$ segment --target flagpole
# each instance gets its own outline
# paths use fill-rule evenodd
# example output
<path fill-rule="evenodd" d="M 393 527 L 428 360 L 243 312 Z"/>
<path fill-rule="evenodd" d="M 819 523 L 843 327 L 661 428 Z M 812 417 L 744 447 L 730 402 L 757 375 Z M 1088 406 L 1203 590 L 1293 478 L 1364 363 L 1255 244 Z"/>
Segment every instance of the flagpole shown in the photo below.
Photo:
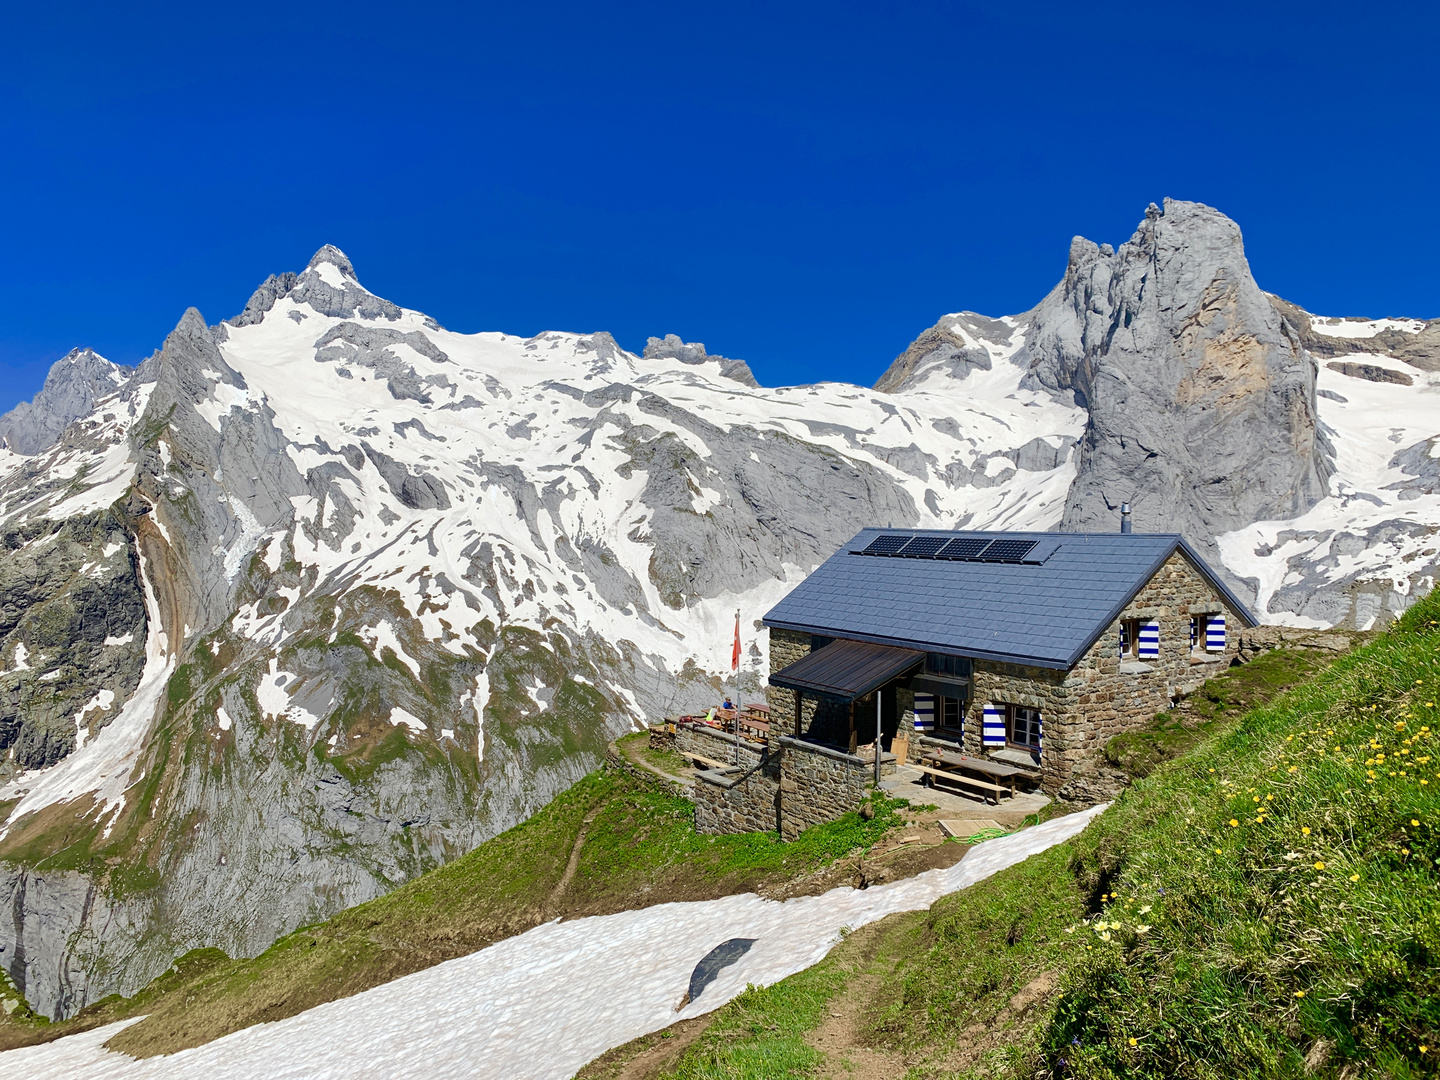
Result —
<path fill-rule="evenodd" d="M 738 667 L 740 651 L 739 623 L 740 617 L 740 612 L 737 608 L 736 615 L 734 643 L 732 649 L 732 681 L 736 690 L 736 701 L 732 702 L 734 706 L 734 733 L 735 763 L 738 767 L 740 761 L 740 738 L 739 734 L 740 726 L 739 720 L 740 712 L 740 705 L 738 687 Z"/>

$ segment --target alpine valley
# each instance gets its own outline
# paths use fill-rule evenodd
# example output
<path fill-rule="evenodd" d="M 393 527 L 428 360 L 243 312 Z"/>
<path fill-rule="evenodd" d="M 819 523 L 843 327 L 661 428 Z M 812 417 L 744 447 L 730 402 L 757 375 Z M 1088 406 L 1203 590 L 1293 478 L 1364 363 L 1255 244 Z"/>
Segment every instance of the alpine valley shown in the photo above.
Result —
<path fill-rule="evenodd" d="M 1386 622 L 1432 586 L 1440 554 L 1440 320 L 1318 317 L 1259 289 L 1234 222 L 1203 204 L 1166 200 L 1118 250 L 1076 237 L 1061 282 L 1033 309 L 1015 316 L 945 315 L 897 358 L 872 389 L 843 384 L 761 388 L 747 366 L 670 335 L 631 355 L 605 333 L 460 334 L 367 292 L 342 252 L 326 245 L 303 272 L 269 277 L 238 316 L 211 326 L 191 308 L 153 356 L 129 369 L 80 348 L 57 363 L 38 397 L 0 420 L 0 929 L 0 962 L 33 1009 L 59 1019 L 112 992 L 133 993 L 194 947 L 255 956 L 283 933 L 385 892 L 525 819 L 600 763 L 611 740 L 645 722 L 712 703 L 719 690 L 759 695 L 768 666 L 757 620 L 860 525 L 1113 530 L 1121 501 L 1133 503 L 1136 530 L 1184 533 L 1271 622 L 1366 629 Z M 746 650 L 732 679 L 729 658 L 737 609 Z"/>

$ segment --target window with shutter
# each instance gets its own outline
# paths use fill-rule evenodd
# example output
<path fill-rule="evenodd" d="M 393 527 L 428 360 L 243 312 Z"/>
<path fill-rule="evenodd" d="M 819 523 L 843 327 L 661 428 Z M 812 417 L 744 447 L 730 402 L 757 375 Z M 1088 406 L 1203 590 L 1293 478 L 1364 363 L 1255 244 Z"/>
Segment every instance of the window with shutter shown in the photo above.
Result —
<path fill-rule="evenodd" d="M 1023 706 L 1011 705 L 1007 707 L 1008 734 L 1008 742 L 1012 745 L 1030 750 L 1039 750 L 1041 735 L 1041 715 L 1039 710 Z"/>

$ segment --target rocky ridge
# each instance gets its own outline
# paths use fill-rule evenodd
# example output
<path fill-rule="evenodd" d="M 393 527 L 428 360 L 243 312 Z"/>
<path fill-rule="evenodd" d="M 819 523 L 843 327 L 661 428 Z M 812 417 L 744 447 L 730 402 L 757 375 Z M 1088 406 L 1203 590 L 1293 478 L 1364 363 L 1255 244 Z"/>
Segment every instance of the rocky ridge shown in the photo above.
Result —
<path fill-rule="evenodd" d="M 768 665 L 755 620 L 861 523 L 996 528 L 1111 527 L 1119 500 L 1134 502 L 1142 529 L 1167 523 L 1213 553 L 1270 618 L 1365 626 L 1402 607 L 1434 577 L 1436 430 L 1422 407 L 1438 377 L 1419 363 L 1436 323 L 1321 321 L 1258 291 L 1233 222 L 1205 206 L 1166 201 L 1117 252 L 1077 239 L 1062 284 L 1022 316 L 948 315 L 897 359 L 873 391 L 842 384 L 762 389 L 747 366 L 667 334 L 634 356 L 605 334 L 461 335 L 365 291 L 344 253 L 325 246 L 302 272 L 267 278 L 238 316 L 212 327 L 193 309 L 138 370 L 72 360 L 13 431 L 61 433 L 32 451 L 0 450 L 0 540 L 11 555 L 0 575 L 0 897 L 0 965 L 39 1011 L 65 1016 L 105 993 L 136 989 L 191 947 L 253 955 L 287 930 L 378 894 L 521 820 L 600 761 L 611 739 L 642 721 L 707 702 L 727 675 L 734 611 L 745 621 L 740 693 L 756 693 Z M 1411 377 L 1410 386 L 1318 365 L 1319 356 Z M 1403 424 L 1376 448 L 1368 426 L 1375 409 Z"/>

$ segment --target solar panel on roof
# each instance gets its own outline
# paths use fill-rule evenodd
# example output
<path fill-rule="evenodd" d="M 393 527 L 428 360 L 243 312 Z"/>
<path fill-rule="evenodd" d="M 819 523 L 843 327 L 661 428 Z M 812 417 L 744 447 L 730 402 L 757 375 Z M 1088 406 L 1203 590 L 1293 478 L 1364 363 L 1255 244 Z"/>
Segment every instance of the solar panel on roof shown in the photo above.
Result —
<path fill-rule="evenodd" d="M 907 557 L 932 557 L 947 543 L 947 537 L 923 536 L 916 536 L 904 548 L 901 554 Z"/>
<path fill-rule="evenodd" d="M 990 538 L 963 537 L 950 539 L 938 553 L 939 558 L 966 560 L 976 558 L 992 542 Z"/>
<path fill-rule="evenodd" d="M 863 554 L 880 555 L 891 555 L 899 551 L 911 538 L 905 535 L 883 534 L 872 541 L 864 550 Z"/>
<path fill-rule="evenodd" d="M 1035 547 L 1038 541 L 1031 540 L 997 539 L 986 549 L 983 555 L 983 561 L 1008 562 L 1019 562 Z"/>

